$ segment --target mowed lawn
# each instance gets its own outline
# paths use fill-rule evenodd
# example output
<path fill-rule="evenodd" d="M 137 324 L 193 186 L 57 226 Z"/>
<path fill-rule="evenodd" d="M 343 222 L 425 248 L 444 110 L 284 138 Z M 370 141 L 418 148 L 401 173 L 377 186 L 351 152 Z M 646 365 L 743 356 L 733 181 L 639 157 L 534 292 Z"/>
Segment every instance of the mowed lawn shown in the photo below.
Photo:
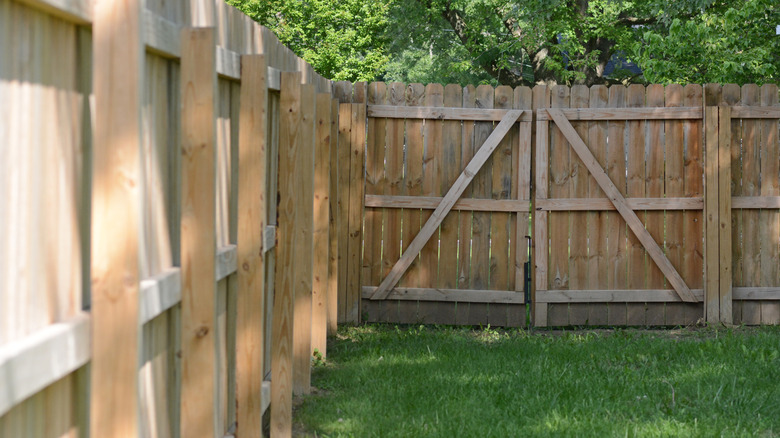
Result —
<path fill-rule="evenodd" d="M 674 330 L 518 331 L 412 326 L 370 325 L 341 328 L 337 337 L 330 339 L 326 364 L 315 364 L 312 381 L 316 391 L 299 402 L 294 414 L 298 436 L 404 437 L 651 436 L 780 436 L 780 330 L 776 327 L 752 328 L 694 328 Z"/>

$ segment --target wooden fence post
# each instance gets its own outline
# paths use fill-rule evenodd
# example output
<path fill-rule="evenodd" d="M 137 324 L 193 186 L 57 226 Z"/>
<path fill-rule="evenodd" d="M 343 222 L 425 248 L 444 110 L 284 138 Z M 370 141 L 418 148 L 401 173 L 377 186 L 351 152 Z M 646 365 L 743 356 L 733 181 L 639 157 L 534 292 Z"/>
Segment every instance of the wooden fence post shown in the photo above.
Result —
<path fill-rule="evenodd" d="M 719 109 L 718 132 L 718 202 L 719 260 L 719 321 L 728 324 L 733 323 L 732 302 L 732 266 L 731 187 L 731 107 L 722 105 Z"/>
<path fill-rule="evenodd" d="M 705 188 L 704 207 L 705 229 L 705 281 L 704 312 L 707 322 L 716 322 L 720 320 L 719 301 L 719 234 L 718 227 L 719 223 L 718 214 L 718 108 L 714 106 L 706 106 L 704 113 L 705 141 Z"/>
<path fill-rule="evenodd" d="M 181 434 L 186 437 L 209 436 L 223 432 L 215 430 L 216 425 L 213 407 L 215 396 L 215 306 L 216 274 L 215 269 L 216 247 L 216 152 L 215 93 L 216 87 L 215 28 L 188 28 L 181 31 L 181 83 L 182 99 L 181 122 L 182 135 L 181 252 L 182 298 L 181 347 L 182 353 L 181 414 Z"/>
<path fill-rule="evenodd" d="M 335 334 L 337 330 L 338 314 L 338 301 L 339 255 L 338 244 L 339 240 L 338 213 L 339 209 L 338 198 L 338 184 L 339 178 L 338 151 L 339 100 L 334 98 L 331 102 L 330 115 L 330 153 L 329 157 L 330 163 L 329 202 L 329 255 L 327 303 L 328 329 L 328 334 Z"/>
<path fill-rule="evenodd" d="M 95 5 L 93 27 L 94 57 L 95 132 L 93 157 L 92 238 L 91 262 L 92 270 L 92 346 L 90 414 L 90 428 L 92 436 L 111 437 L 136 437 L 139 433 L 138 359 L 139 355 L 139 280 L 140 198 L 140 155 L 142 139 L 141 122 L 145 55 L 141 35 L 142 3 L 134 0 L 101 0 Z"/>
<path fill-rule="evenodd" d="M 277 242 L 276 286 L 273 307 L 272 349 L 271 416 L 271 437 L 287 437 L 292 435 L 292 397 L 293 373 L 292 365 L 294 300 L 298 282 L 295 266 L 302 248 L 300 236 L 295 235 L 296 217 L 301 214 L 299 183 L 303 169 L 301 161 L 301 146 L 298 140 L 300 125 L 301 87 L 301 72 L 282 72 L 280 97 L 278 194 L 279 198 Z"/>
<path fill-rule="evenodd" d="M 362 103 L 352 104 L 350 165 L 350 182 L 348 216 L 349 220 L 348 231 L 347 309 L 346 318 L 348 322 L 359 323 L 361 319 L 360 311 L 361 293 L 361 259 L 364 186 L 365 182 L 364 161 L 366 134 L 366 106 L 363 99 Z"/>
<path fill-rule="evenodd" d="M 534 250 L 535 278 L 536 276 L 534 295 L 531 301 L 535 303 L 533 310 L 533 324 L 537 327 L 547 327 L 547 303 L 537 303 L 536 298 L 538 291 L 546 291 L 548 286 L 547 276 L 548 256 L 548 212 L 540 210 L 536 210 L 534 218 Z M 538 199 L 546 199 L 548 195 L 548 165 L 549 121 L 536 121 L 536 136 L 535 189 L 534 206 Z M 550 101 L 550 92 L 548 86 L 538 85 L 533 88 L 533 108 L 536 110 L 549 107 Z"/>
<path fill-rule="evenodd" d="M 244 55 L 241 59 L 241 86 L 239 130 L 238 215 L 237 257 L 238 277 L 236 347 L 237 435 L 242 436 L 262 437 L 262 399 L 264 329 L 263 325 L 265 284 L 263 235 L 267 215 L 266 188 L 266 113 L 267 101 L 266 78 L 267 70 L 264 55 Z"/>

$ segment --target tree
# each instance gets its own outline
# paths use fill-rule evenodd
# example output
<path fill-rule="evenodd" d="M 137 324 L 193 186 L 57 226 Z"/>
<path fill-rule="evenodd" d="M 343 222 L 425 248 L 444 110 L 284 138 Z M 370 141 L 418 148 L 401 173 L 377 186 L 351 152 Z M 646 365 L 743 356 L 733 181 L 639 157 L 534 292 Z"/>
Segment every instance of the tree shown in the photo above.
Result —
<path fill-rule="evenodd" d="M 404 11 L 403 20 L 415 17 L 427 29 L 429 38 L 442 38 L 457 42 L 473 63 L 497 82 L 509 85 L 528 85 L 539 82 L 592 84 L 621 79 L 642 80 L 637 78 L 604 75 L 607 64 L 617 56 L 637 62 L 644 72 L 646 80 L 664 82 L 753 81 L 758 83 L 777 80 L 780 69 L 780 42 L 774 35 L 774 24 L 780 22 L 776 0 L 749 0 L 738 5 L 722 0 L 683 0 L 669 3 L 659 0 L 401 0 L 395 11 Z M 458 65 L 463 53 L 437 40 L 429 40 L 430 58 L 446 65 L 452 54 L 458 55 L 453 65 Z M 447 51 L 433 52 L 441 46 Z M 451 32 L 443 32 L 445 25 Z M 425 40 L 417 46 L 425 47 Z"/>
<path fill-rule="evenodd" d="M 389 2 L 362 0 L 228 0 L 229 4 L 236 7 L 255 20 L 269 28 L 279 37 L 282 42 L 312 65 L 317 72 L 329 79 L 355 81 L 372 80 L 385 70 L 388 59 L 386 46 Z"/>

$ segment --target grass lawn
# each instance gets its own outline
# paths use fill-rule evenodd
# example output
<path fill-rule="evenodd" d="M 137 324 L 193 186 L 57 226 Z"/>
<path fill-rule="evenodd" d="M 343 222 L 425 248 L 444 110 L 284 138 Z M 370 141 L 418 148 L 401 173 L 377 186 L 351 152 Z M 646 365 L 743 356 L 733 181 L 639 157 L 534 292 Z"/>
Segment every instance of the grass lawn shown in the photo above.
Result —
<path fill-rule="evenodd" d="M 373 325 L 341 328 L 337 337 L 330 339 L 327 363 L 315 365 L 312 380 L 316 392 L 302 399 L 293 416 L 300 436 L 408 437 L 643 436 L 780 436 L 780 329 L 776 327 L 723 329 L 687 329 L 666 331 L 614 330 L 564 332 L 534 332 L 413 326 Z"/>

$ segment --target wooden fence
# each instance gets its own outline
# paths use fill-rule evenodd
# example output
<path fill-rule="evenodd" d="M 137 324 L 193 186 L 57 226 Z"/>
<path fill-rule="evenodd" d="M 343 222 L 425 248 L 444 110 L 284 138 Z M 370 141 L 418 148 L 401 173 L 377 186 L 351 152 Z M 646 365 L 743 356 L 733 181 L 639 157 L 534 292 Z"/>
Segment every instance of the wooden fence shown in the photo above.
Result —
<path fill-rule="evenodd" d="M 610 325 L 668 326 L 692 324 L 698 321 L 780 324 L 780 201 L 778 120 L 780 116 L 777 85 L 690 85 L 606 86 L 503 87 L 372 83 L 368 86 L 365 196 L 360 195 L 364 209 L 362 270 L 351 271 L 352 259 L 342 268 L 359 276 L 360 291 L 350 276 L 339 290 L 340 301 L 348 305 L 339 320 L 523 326 L 526 321 L 523 268 L 526 257 L 524 235 L 534 235 L 532 308 L 535 326 Z M 511 109 L 523 110 L 510 130 L 497 133 Z M 495 148 L 486 161 L 477 163 L 478 150 Z M 490 142 L 493 134 L 500 136 L 498 145 Z M 350 298 L 359 293 L 363 300 L 359 303 Z M 354 239 L 356 228 L 343 235 Z"/>
<path fill-rule="evenodd" d="M 270 404 L 271 435 L 291 435 L 292 393 L 307 393 L 312 350 L 326 354 L 326 328 L 335 329 L 335 284 L 329 273 L 338 267 L 329 206 L 335 141 L 339 122 L 332 84 L 280 43 L 274 35 L 222 1 L 50 0 L 0 1 L 0 437 L 99 436 L 103 437 L 260 436 L 263 414 Z"/>

